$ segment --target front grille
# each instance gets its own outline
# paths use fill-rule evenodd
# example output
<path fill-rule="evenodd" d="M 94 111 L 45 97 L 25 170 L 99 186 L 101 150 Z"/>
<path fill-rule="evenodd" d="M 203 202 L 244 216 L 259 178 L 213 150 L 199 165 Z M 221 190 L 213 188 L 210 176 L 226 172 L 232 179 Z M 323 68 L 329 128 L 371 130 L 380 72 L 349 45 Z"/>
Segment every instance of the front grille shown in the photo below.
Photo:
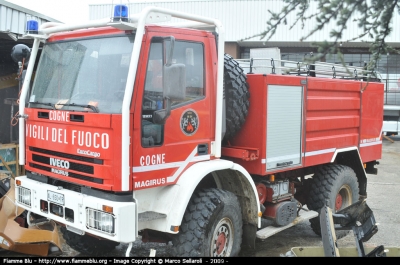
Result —
<path fill-rule="evenodd" d="M 94 174 L 94 168 L 93 166 L 85 165 L 69 161 L 68 160 L 69 166 L 70 167 L 66 169 L 68 169 L 85 173 L 90 174 Z M 55 165 L 51 165 L 51 158 L 35 154 L 33 154 L 32 157 L 32 161 L 50 165 L 52 166 L 56 166 Z"/>
<path fill-rule="evenodd" d="M 78 174 L 71 172 L 65 170 L 52 168 L 45 166 L 33 163 L 29 163 L 29 166 L 35 168 L 45 171 L 50 172 L 57 171 L 56 174 L 60 174 L 61 175 L 78 179 L 92 182 L 94 183 L 103 184 L 103 180 Z"/>
<path fill-rule="evenodd" d="M 35 152 L 44 154 L 49 155 L 60 157 L 68 159 L 76 160 L 85 162 L 90 163 L 103 165 L 103 160 L 101 159 L 92 158 L 75 155 L 49 150 L 33 147 L 29 147 L 29 150 Z"/>

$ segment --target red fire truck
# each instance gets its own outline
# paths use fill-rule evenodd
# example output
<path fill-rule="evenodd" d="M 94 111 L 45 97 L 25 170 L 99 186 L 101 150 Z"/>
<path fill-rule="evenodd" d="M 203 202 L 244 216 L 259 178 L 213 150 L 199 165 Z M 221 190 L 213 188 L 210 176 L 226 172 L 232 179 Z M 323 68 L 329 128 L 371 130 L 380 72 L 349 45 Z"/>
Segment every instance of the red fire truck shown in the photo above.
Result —
<path fill-rule="evenodd" d="M 79 24 L 46 23 L 39 26 L 36 21 L 27 21 L 27 37 L 35 38 L 20 99 L 19 124 L 20 163 L 25 166 L 27 175 L 16 177 L 16 204 L 28 211 L 32 223 L 44 217 L 59 224 L 67 243 L 79 251 L 92 254 L 105 253 L 120 243 L 128 244 L 127 256 L 138 237 L 143 241 L 172 242 L 173 256 L 237 256 L 243 247 L 254 247 L 256 237 L 263 239 L 302 220 L 309 219 L 313 230 L 320 235 L 318 211 L 327 201 L 332 209 L 339 210 L 367 196 L 367 174 L 378 174 L 375 166 L 381 157 L 382 143 L 383 85 L 372 78 L 374 73 L 321 63 L 312 65 L 269 59 L 265 73 L 254 73 L 253 61 L 261 58 L 239 61 L 224 53 L 224 26 L 216 19 L 155 7 L 148 7 L 138 14 L 130 15 L 127 6 L 116 5 L 114 18 Z M 40 42 L 44 42 L 32 87 L 29 87 Z M 167 23 L 171 18 L 180 18 L 185 22 Z"/>

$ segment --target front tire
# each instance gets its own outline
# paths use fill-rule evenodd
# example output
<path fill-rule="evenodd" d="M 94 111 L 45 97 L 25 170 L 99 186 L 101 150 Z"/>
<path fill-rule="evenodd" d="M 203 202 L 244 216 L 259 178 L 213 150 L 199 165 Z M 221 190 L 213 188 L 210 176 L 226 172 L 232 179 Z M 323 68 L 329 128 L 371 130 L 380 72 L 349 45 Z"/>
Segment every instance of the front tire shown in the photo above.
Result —
<path fill-rule="evenodd" d="M 326 201 L 328 201 L 328 205 L 332 210 L 332 212 L 336 212 L 356 202 L 359 197 L 359 188 L 357 178 L 355 172 L 350 167 L 336 164 L 331 164 L 320 167 L 314 175 L 312 179 L 310 193 L 307 200 L 307 205 L 310 210 L 320 212 L 321 208 L 326 205 Z M 320 216 L 310 219 L 310 223 L 313 230 L 317 235 L 321 235 Z M 347 235 L 350 232 L 341 230 L 336 232 L 337 239 L 341 238 Z"/>
<path fill-rule="evenodd" d="M 173 247 L 172 252 L 174 256 L 181 257 L 230 257 L 237 256 L 240 250 L 242 239 L 242 216 L 239 203 L 237 197 L 231 192 L 218 189 L 207 189 L 196 192 L 192 197 L 184 215 L 179 233 L 172 238 Z"/>

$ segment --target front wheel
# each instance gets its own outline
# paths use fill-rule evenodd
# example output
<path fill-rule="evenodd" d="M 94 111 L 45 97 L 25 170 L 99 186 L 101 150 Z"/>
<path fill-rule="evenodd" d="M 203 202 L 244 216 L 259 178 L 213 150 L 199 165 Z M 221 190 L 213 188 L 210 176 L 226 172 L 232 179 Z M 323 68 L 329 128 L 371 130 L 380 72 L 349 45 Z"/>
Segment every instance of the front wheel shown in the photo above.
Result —
<path fill-rule="evenodd" d="M 173 247 L 172 252 L 174 256 L 181 257 L 230 257 L 237 256 L 240 250 L 242 239 L 242 216 L 239 203 L 237 197 L 231 192 L 218 189 L 207 189 L 196 192 L 191 199 L 184 215 L 179 233 L 172 238 Z"/>
<path fill-rule="evenodd" d="M 322 207 L 326 205 L 326 201 L 328 201 L 328 205 L 334 213 L 356 202 L 359 197 L 359 188 L 357 178 L 355 172 L 350 167 L 336 164 L 330 164 L 319 168 L 312 178 L 310 193 L 307 200 L 307 205 L 309 209 L 319 212 Z M 310 219 L 311 227 L 316 234 L 321 235 L 320 216 Z M 346 231 L 337 231 L 335 236 L 339 239 L 345 236 L 350 232 Z"/>

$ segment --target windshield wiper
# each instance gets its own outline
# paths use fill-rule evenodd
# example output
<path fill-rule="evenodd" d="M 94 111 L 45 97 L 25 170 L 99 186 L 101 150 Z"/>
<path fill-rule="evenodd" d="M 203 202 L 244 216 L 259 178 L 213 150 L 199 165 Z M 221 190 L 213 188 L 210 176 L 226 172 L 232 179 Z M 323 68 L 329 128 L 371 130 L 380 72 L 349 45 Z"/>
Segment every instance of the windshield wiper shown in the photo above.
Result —
<path fill-rule="evenodd" d="M 41 102 L 35 101 L 30 101 L 29 103 L 35 104 L 39 104 L 49 106 L 51 106 L 54 111 L 56 109 L 54 104 L 50 103 Z"/>
<path fill-rule="evenodd" d="M 92 105 L 77 104 L 73 103 L 59 103 L 55 105 L 71 106 L 78 107 L 89 108 L 94 112 L 98 113 L 99 112 L 98 108 Z"/>

